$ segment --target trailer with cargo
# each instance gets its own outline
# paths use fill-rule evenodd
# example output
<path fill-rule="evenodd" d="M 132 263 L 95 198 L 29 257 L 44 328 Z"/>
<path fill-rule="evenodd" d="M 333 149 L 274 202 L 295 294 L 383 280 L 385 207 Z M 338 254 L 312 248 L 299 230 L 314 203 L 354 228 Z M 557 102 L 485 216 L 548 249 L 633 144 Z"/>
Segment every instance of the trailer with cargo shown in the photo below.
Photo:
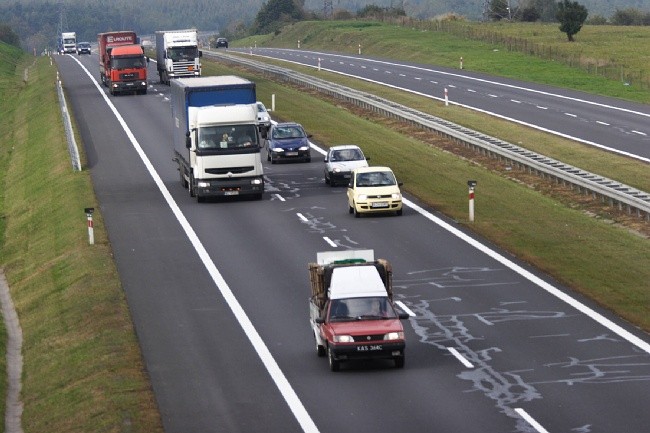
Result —
<path fill-rule="evenodd" d="M 206 77 L 176 79 L 171 81 L 171 98 L 173 129 L 173 158 L 178 164 L 181 183 L 199 203 L 210 197 L 237 196 L 251 196 L 260 200 L 264 191 L 264 182 L 261 154 L 266 128 L 258 122 L 255 83 L 236 76 L 210 76 Z"/>
<path fill-rule="evenodd" d="M 317 261 L 308 264 L 311 287 L 311 296 L 309 300 L 310 324 L 315 340 L 316 353 L 320 356 L 327 356 L 331 371 L 338 371 L 342 362 L 361 360 L 387 359 L 392 360 L 397 368 L 403 368 L 405 361 L 405 346 L 404 329 L 400 321 L 409 317 L 407 313 L 402 313 L 397 310 L 393 301 L 392 276 L 392 267 L 386 259 L 375 259 L 373 250 L 348 250 L 348 251 L 317 252 Z"/>

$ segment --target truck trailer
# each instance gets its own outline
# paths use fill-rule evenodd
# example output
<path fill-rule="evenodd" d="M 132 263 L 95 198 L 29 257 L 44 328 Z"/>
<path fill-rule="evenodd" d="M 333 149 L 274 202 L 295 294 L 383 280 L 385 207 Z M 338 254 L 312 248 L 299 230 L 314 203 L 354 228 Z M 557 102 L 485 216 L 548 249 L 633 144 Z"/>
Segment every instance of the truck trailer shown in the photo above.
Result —
<path fill-rule="evenodd" d="M 100 79 L 103 84 L 108 87 L 111 95 L 127 92 L 142 94 L 147 94 L 147 68 L 148 58 L 144 55 L 144 51 L 138 40 L 135 31 L 117 31 L 98 34 L 98 39 Z"/>
<path fill-rule="evenodd" d="M 156 31 L 156 54 L 157 68 L 161 83 L 169 85 L 171 79 L 178 78 L 188 78 L 201 76 L 201 67 L 200 58 L 203 52 L 198 49 L 198 37 L 196 29 L 186 29 L 184 30 L 178 30 Z"/>
<path fill-rule="evenodd" d="M 261 200 L 264 190 L 264 184 L 261 154 L 265 129 L 258 123 L 255 83 L 237 76 L 211 76 L 207 77 L 175 79 L 171 81 L 171 98 L 173 129 L 174 160 L 178 163 L 181 183 L 197 201 L 202 202 L 208 197 L 248 195 Z"/>
<path fill-rule="evenodd" d="M 72 54 L 76 53 L 76 32 L 62 32 L 60 38 L 60 47 L 59 49 L 61 54 Z"/>
<path fill-rule="evenodd" d="M 315 340 L 318 357 L 327 355 L 331 371 L 338 371 L 341 363 L 350 361 L 384 359 L 393 360 L 395 367 L 403 369 L 405 360 L 405 345 L 404 330 L 400 320 L 408 318 L 408 314 L 397 312 L 393 302 L 392 277 L 392 267 L 386 259 L 374 259 L 374 250 L 348 250 L 348 251 L 317 252 L 317 261 L 308 265 L 310 274 L 311 296 L 309 301 L 310 323 Z"/>

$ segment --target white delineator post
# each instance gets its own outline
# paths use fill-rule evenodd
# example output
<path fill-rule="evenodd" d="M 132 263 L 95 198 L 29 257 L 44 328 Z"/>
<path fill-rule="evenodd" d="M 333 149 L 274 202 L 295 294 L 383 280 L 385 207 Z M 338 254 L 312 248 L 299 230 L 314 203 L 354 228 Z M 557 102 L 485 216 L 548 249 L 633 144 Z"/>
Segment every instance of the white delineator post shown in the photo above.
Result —
<path fill-rule="evenodd" d="M 469 194 L 469 220 L 470 222 L 474 222 L 474 203 L 475 193 L 474 193 L 477 181 L 470 180 L 469 182 L 468 180 Z"/>
<path fill-rule="evenodd" d="M 318 58 L 318 71 L 321 71 L 321 58 Z"/>
<path fill-rule="evenodd" d="M 93 220 L 92 216 L 94 211 L 94 208 L 85 208 L 85 211 L 87 218 L 88 233 L 89 239 L 89 244 L 92 245 L 94 244 L 94 233 Z"/>
<path fill-rule="evenodd" d="M 448 98 L 448 89 L 446 88 L 445 87 L 444 92 L 445 106 L 448 106 L 449 101 Z"/>

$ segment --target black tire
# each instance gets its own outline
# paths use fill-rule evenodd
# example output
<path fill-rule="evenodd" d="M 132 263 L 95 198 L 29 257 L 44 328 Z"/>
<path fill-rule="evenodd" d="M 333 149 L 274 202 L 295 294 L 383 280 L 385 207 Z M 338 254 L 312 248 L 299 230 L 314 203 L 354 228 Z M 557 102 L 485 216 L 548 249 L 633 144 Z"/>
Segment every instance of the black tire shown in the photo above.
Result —
<path fill-rule="evenodd" d="M 405 361 L 405 356 L 394 357 L 395 368 L 401 369 L 404 367 Z"/>
<path fill-rule="evenodd" d="M 317 340 L 316 343 L 316 352 L 318 357 L 323 357 L 326 355 L 326 351 L 324 346 L 318 344 Z M 314 337 L 316 341 L 316 337 L 314 335 Z"/>
<path fill-rule="evenodd" d="M 336 372 L 339 371 L 340 367 L 340 362 L 335 359 L 333 354 L 331 350 L 332 349 L 328 347 L 327 352 L 329 365 L 332 372 Z"/>
<path fill-rule="evenodd" d="M 355 218 L 360 218 L 361 215 L 360 214 L 357 209 L 355 204 L 353 204 L 353 209 Z"/>
<path fill-rule="evenodd" d="M 353 214 L 354 212 L 354 210 L 352 206 L 348 205 L 348 210 L 349 214 Z"/>
<path fill-rule="evenodd" d="M 396 211 L 396 215 L 399 216 L 401 216 L 403 213 L 403 209 L 399 209 L 401 210 Z"/>
<path fill-rule="evenodd" d="M 267 161 L 271 161 L 271 156 L 270 152 L 267 152 Z"/>
<path fill-rule="evenodd" d="M 328 177 L 326 173 L 324 176 L 325 184 L 333 186 L 330 179 Z"/>

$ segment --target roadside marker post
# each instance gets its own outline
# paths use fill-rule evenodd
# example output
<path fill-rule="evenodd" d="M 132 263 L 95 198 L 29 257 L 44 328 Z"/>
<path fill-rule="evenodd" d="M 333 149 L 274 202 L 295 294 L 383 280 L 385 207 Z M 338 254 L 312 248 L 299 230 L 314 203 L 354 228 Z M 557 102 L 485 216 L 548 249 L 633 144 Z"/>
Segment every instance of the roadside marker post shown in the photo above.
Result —
<path fill-rule="evenodd" d="M 444 92 L 445 106 L 448 106 L 449 104 L 448 93 L 448 89 L 446 88 L 445 87 Z"/>
<path fill-rule="evenodd" d="M 477 182 L 474 180 L 470 180 L 467 182 L 469 189 L 469 220 L 470 222 L 474 222 L 474 198 L 475 194 L 474 193 Z"/>
<path fill-rule="evenodd" d="M 85 208 L 85 211 L 87 218 L 88 233 L 89 239 L 89 244 L 92 245 L 94 244 L 94 236 L 93 217 L 92 217 L 94 210 L 94 208 Z"/>
<path fill-rule="evenodd" d="M 463 67 L 463 57 L 460 57 L 460 68 L 462 71 Z"/>
<path fill-rule="evenodd" d="M 318 58 L 318 70 L 320 73 L 321 69 L 321 58 Z"/>

